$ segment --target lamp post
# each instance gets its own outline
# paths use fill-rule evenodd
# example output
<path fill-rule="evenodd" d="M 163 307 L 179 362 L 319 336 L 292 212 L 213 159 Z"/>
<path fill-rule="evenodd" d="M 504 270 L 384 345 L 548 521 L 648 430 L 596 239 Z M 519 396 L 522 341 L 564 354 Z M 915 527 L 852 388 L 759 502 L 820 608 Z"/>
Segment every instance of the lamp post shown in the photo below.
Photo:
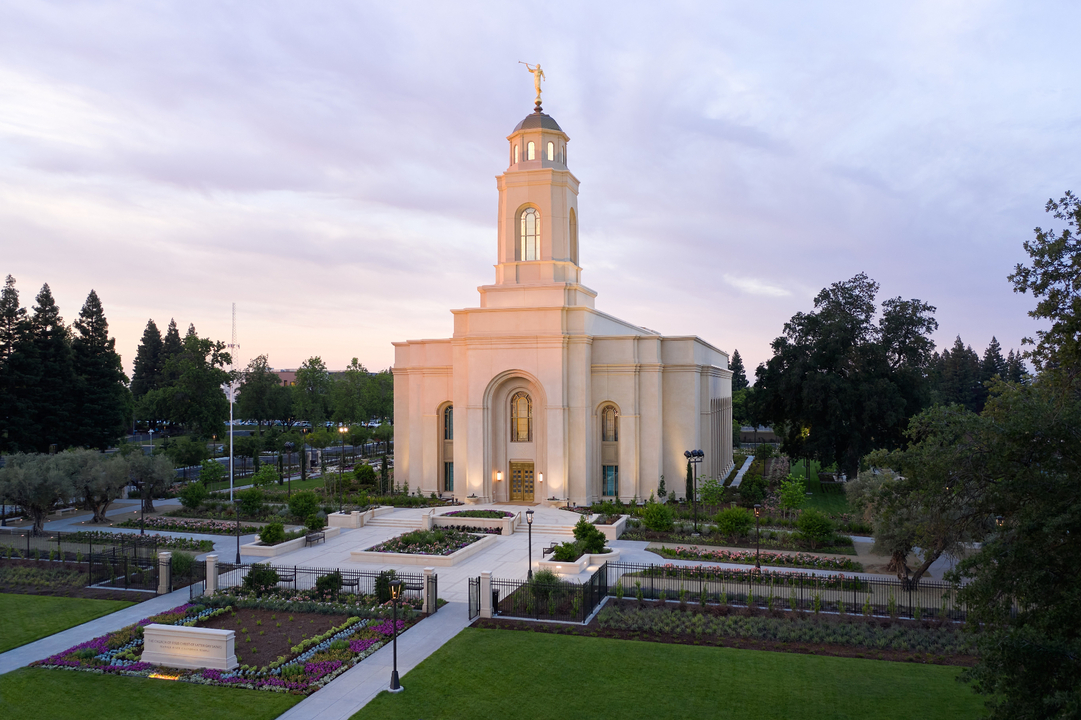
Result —
<path fill-rule="evenodd" d="M 236 544 L 237 542 L 235 565 L 241 565 L 240 536 L 240 503 L 239 498 L 236 501 L 236 508 L 235 506 L 237 520 L 236 527 Z"/>
<path fill-rule="evenodd" d="M 339 501 L 339 515 L 342 511 L 342 499 L 341 486 L 345 461 L 344 446 L 345 435 L 348 430 L 347 426 L 341 425 L 338 428 L 341 440 L 341 453 L 339 465 L 338 491 Z"/>
<path fill-rule="evenodd" d="M 140 489 L 140 534 L 141 536 L 145 535 L 145 480 L 138 482 L 139 491 Z"/>
<path fill-rule="evenodd" d="M 754 509 L 756 529 L 756 561 L 755 566 L 756 570 L 760 570 L 760 554 L 759 531 L 759 518 L 761 510 L 761 504 L 755 504 Z"/>
<path fill-rule="evenodd" d="M 531 527 L 532 529 L 534 511 L 530 509 L 526 511 L 526 515 L 528 531 L 528 566 L 527 579 L 531 580 L 533 576 L 531 553 Z"/>
<path fill-rule="evenodd" d="M 704 457 L 704 451 L 695 449 L 684 452 L 687 459 L 689 467 L 693 464 L 694 468 L 691 473 L 689 490 L 692 496 L 692 503 L 694 514 L 694 533 L 698 535 L 697 512 L 697 495 L 695 481 L 697 474 L 697 465 Z"/>
<path fill-rule="evenodd" d="M 393 617 L 392 625 L 393 659 L 393 666 L 390 684 L 389 691 L 394 693 L 401 692 L 403 689 L 400 684 L 397 668 L 397 647 L 396 643 L 397 635 L 397 605 L 401 596 L 403 585 L 401 580 L 396 579 L 389 582 L 392 597 Z"/>

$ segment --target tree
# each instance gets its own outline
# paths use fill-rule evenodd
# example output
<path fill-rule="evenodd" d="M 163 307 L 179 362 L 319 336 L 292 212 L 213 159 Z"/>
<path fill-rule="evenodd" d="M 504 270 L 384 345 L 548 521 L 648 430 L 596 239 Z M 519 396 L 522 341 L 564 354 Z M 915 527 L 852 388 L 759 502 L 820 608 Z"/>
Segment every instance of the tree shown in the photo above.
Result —
<path fill-rule="evenodd" d="M 806 502 L 806 487 L 803 480 L 789 475 L 786 479 L 782 481 L 779 489 L 780 503 L 781 510 L 797 510 L 803 506 Z"/>
<path fill-rule="evenodd" d="M 139 489 L 142 499 L 143 512 L 151 513 L 155 511 L 153 503 L 153 496 L 162 492 L 174 483 L 176 478 L 175 469 L 173 465 L 165 455 L 148 455 L 134 454 L 127 457 L 129 480 Z"/>
<path fill-rule="evenodd" d="M 392 425 L 384 423 L 375 428 L 372 432 L 372 436 L 375 441 L 384 443 L 385 452 L 389 452 L 389 444 L 394 436 L 394 430 Z"/>
<path fill-rule="evenodd" d="M 120 498 L 124 489 L 129 483 L 128 463 L 125 457 L 118 455 L 110 457 L 91 450 L 75 449 L 60 456 L 70 464 L 72 482 L 75 490 L 81 493 L 86 506 L 93 511 L 92 523 L 108 523 L 106 513 L 111 503 Z"/>
<path fill-rule="evenodd" d="M 163 444 L 162 451 L 177 467 L 190 467 L 201 464 L 208 459 L 209 453 L 205 443 L 186 436 L 167 439 Z"/>
<path fill-rule="evenodd" d="M 74 400 L 75 376 L 73 355 L 69 331 L 60 315 L 49 287 L 46 283 L 37 296 L 30 323 L 29 351 L 31 359 L 37 369 L 32 385 L 26 389 L 27 404 L 30 411 L 30 430 L 36 434 L 35 450 L 46 453 L 53 444 L 59 449 L 70 447 L 75 439 L 75 404 Z"/>
<path fill-rule="evenodd" d="M 279 476 L 272 464 L 262 464 L 255 473 L 252 480 L 253 484 L 260 487 L 270 486 L 279 482 Z"/>
<path fill-rule="evenodd" d="M 167 365 L 170 360 L 180 355 L 183 351 L 183 342 L 179 333 L 175 319 L 171 319 L 167 329 L 166 334 L 163 340 L 160 359 L 161 373 L 159 380 L 159 386 L 175 378 L 168 377 Z"/>
<path fill-rule="evenodd" d="M 229 414 L 228 402 L 222 387 L 230 380 L 230 373 L 223 369 L 230 361 L 230 355 L 225 351 L 225 343 L 189 335 L 184 338 L 181 352 L 168 358 L 165 364 L 163 387 L 146 393 L 139 405 L 139 416 L 162 418 L 173 424 L 182 425 L 196 437 L 203 439 L 219 434 Z M 176 328 L 171 324 L 170 331 Z"/>
<path fill-rule="evenodd" d="M 734 392 L 745 389 L 749 385 L 743 362 L 738 350 L 734 350 L 728 369 L 732 372 L 732 391 Z"/>
<path fill-rule="evenodd" d="M 934 398 L 937 403 L 943 405 L 959 404 L 972 412 L 980 412 L 983 404 L 982 398 L 984 389 L 982 385 L 980 358 L 970 345 L 966 347 L 958 335 L 951 349 L 942 351 L 935 368 L 936 386 Z"/>
<path fill-rule="evenodd" d="M 1027 372 L 1025 368 L 1021 353 L 1016 353 L 1011 349 L 1007 357 L 1006 365 L 1007 369 L 1004 379 L 1011 383 L 1021 384 L 1027 381 Z"/>
<path fill-rule="evenodd" d="M 860 458 L 875 447 L 899 447 L 907 420 L 930 402 L 925 374 L 934 348 L 929 336 L 937 327 L 932 306 L 919 300 L 890 299 L 883 302 L 881 316 L 875 323 L 878 284 L 862 273 L 849 280 L 831 285 L 817 294 L 814 312 L 797 314 L 784 326 L 784 335 L 772 341 L 773 356 L 756 370 L 753 416 L 760 421 L 769 422 L 783 434 L 782 448 L 790 457 L 814 457 L 825 465 L 836 463 L 844 474 L 855 477 Z"/>
<path fill-rule="evenodd" d="M 319 356 L 314 356 L 305 361 L 297 371 L 294 389 L 294 412 L 297 417 L 304 419 L 312 424 L 313 429 L 324 422 L 327 414 L 327 398 L 330 385 L 329 375 L 326 366 Z"/>
<path fill-rule="evenodd" d="M 201 462 L 200 481 L 207 486 L 223 481 L 227 474 L 227 469 L 223 464 L 215 460 L 208 459 Z"/>
<path fill-rule="evenodd" d="M 139 399 L 149 391 L 156 389 L 160 386 L 163 367 L 163 342 L 161 334 L 153 319 L 149 319 L 138 347 L 134 363 L 130 390 L 135 399 Z"/>
<path fill-rule="evenodd" d="M 369 381 L 366 385 L 366 391 L 364 405 L 367 412 L 371 413 L 372 417 L 384 421 L 393 419 L 393 374 L 388 370 L 383 370 L 370 376 Z"/>
<path fill-rule="evenodd" d="M 996 376 L 1006 379 L 1008 367 L 1006 359 L 1002 356 L 1001 347 L 996 337 L 993 336 L 984 353 L 981 363 L 981 382 L 989 382 Z"/>
<path fill-rule="evenodd" d="M 108 336 L 108 324 L 96 292 L 92 289 L 74 325 L 77 334 L 72 342 L 74 371 L 77 378 L 76 396 L 78 403 L 77 423 L 72 443 L 79 446 L 104 450 L 116 443 L 124 434 L 132 406 L 120 355 L 115 350 L 115 339 Z"/>
<path fill-rule="evenodd" d="M 263 424 L 273 422 L 276 418 L 277 411 L 274 392 L 275 388 L 281 387 L 280 377 L 270 369 L 267 355 L 260 355 L 253 359 L 243 373 L 236 402 L 236 410 L 240 418 L 257 421 L 257 433 L 261 436 Z"/>
<path fill-rule="evenodd" d="M 332 408 L 331 419 L 336 422 L 351 423 L 368 422 L 371 416 L 365 405 L 368 384 L 372 381 L 370 375 L 364 366 L 354 357 L 344 372 L 333 379 L 330 388 L 330 404 Z"/>
<path fill-rule="evenodd" d="M 29 411 L 25 394 L 34 370 L 26 355 L 27 342 L 29 334 L 29 321 L 25 308 L 21 307 L 14 277 L 8 275 L 3 289 L 0 293 L 0 451 L 16 451 L 29 448 L 34 436 L 28 431 Z"/>
<path fill-rule="evenodd" d="M 62 467 L 66 462 L 62 455 L 29 454 L 19 453 L 6 457 L 4 466 L 0 470 L 0 494 L 9 502 L 19 505 L 33 520 L 31 535 L 40 535 L 44 533 L 43 526 L 47 515 L 60 504 L 68 502 L 76 493 L 69 468 Z"/>

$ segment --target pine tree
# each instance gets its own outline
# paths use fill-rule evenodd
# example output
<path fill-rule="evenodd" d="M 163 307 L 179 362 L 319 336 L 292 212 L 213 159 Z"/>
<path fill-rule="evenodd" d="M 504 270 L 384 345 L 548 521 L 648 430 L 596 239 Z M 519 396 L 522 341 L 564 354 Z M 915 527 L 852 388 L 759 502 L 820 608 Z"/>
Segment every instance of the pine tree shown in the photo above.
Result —
<path fill-rule="evenodd" d="M 179 333 L 175 319 L 171 319 L 166 332 L 163 342 L 160 360 L 162 370 L 159 382 L 159 387 L 163 387 L 177 379 L 175 373 L 172 374 L 166 369 L 170 362 L 182 353 L 184 349 L 183 342 Z"/>
<path fill-rule="evenodd" d="M 69 330 L 64 324 L 47 283 L 37 296 L 31 319 L 29 345 L 37 371 L 34 385 L 26 393 L 31 421 L 28 429 L 34 433 L 37 452 L 47 452 L 54 443 L 61 450 L 71 446 L 74 439 L 74 394 L 76 383 Z"/>
<path fill-rule="evenodd" d="M 993 336 L 991 341 L 985 351 L 981 365 L 981 380 L 986 381 L 991 380 L 996 374 L 1005 380 L 1007 370 L 1007 362 L 1001 353 L 1001 347 L 996 337 Z"/>
<path fill-rule="evenodd" d="M 944 404 L 960 404 L 977 413 L 982 407 L 980 400 L 980 358 L 970 346 L 965 346 L 958 335 L 952 348 L 941 353 L 939 399 Z"/>
<path fill-rule="evenodd" d="M 143 334 L 134 363 L 131 385 L 131 393 L 135 399 L 140 398 L 150 391 L 160 386 L 163 366 L 163 342 L 161 334 L 153 319 L 149 319 Z"/>
<path fill-rule="evenodd" d="M 72 342 L 75 374 L 78 380 L 78 410 L 74 441 L 76 445 L 104 450 L 116 442 L 124 433 L 131 405 L 120 356 L 115 350 L 115 339 L 108 337 L 108 326 L 100 300 L 92 289 L 73 327 L 79 332 Z"/>
<path fill-rule="evenodd" d="M 19 450 L 21 436 L 27 423 L 25 403 L 20 402 L 19 390 L 26 386 L 24 375 L 29 368 L 24 367 L 26 358 L 18 354 L 21 345 L 25 347 L 24 341 L 29 330 L 26 309 L 20 306 L 18 292 L 15 287 L 15 279 L 8 275 L 3 289 L 0 293 L 0 451 L 10 452 Z"/>
<path fill-rule="evenodd" d="M 193 323 L 190 323 L 187 331 L 184 337 L 197 337 L 197 333 Z"/>
<path fill-rule="evenodd" d="M 1011 349 L 1008 354 L 1006 362 L 1006 368 L 1005 378 L 1008 382 L 1015 383 L 1025 383 L 1027 378 L 1027 372 L 1023 360 L 1022 354 Z"/>
<path fill-rule="evenodd" d="M 738 349 L 734 351 L 729 364 L 729 368 L 732 373 L 732 392 L 744 389 L 749 385 L 744 365 Z"/>

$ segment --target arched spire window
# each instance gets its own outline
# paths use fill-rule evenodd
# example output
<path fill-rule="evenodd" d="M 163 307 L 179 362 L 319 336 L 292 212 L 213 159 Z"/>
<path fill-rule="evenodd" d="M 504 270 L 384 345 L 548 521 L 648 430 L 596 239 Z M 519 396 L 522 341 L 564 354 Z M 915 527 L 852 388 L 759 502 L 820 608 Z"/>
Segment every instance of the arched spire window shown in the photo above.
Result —
<path fill-rule="evenodd" d="M 576 213 L 573 207 L 569 212 L 569 249 L 570 259 L 575 265 L 579 265 L 578 232 Z"/>
<path fill-rule="evenodd" d="M 511 442 L 532 442 L 532 404 L 529 396 L 524 390 L 514 394 L 511 399 Z"/>
<path fill-rule="evenodd" d="M 533 261 L 538 259 L 539 253 L 540 220 L 539 214 L 535 208 L 526 208 L 522 213 L 520 219 L 520 247 L 519 260 L 524 261 Z"/>
<path fill-rule="evenodd" d="M 444 409 L 443 416 L 443 436 L 444 440 L 453 440 L 453 405 L 449 405 Z"/>
<path fill-rule="evenodd" d="M 549 141 L 547 144 L 547 158 L 550 162 L 555 160 L 555 147 L 553 142 Z"/>
<path fill-rule="evenodd" d="M 519 162 L 519 149 L 517 144 L 515 144 L 513 150 L 513 163 L 516 164 Z"/>
<path fill-rule="evenodd" d="M 602 442 L 614 442 L 618 441 L 618 414 L 614 406 L 607 406 L 602 413 Z"/>
<path fill-rule="evenodd" d="M 529 141 L 527 145 L 526 160 L 535 160 L 535 144 L 533 141 Z"/>

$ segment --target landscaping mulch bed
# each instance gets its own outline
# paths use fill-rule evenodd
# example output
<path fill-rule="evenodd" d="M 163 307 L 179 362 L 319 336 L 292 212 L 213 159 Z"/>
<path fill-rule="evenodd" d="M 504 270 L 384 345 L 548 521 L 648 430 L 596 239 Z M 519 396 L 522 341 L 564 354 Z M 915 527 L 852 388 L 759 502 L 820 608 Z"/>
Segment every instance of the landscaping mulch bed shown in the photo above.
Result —
<path fill-rule="evenodd" d="M 480 618 L 472 625 L 478 628 L 511 630 L 665 643 L 710 646 L 829 656 L 970 667 L 976 664 L 976 656 L 964 654 L 935 654 L 903 650 L 857 647 L 819 642 L 791 642 L 725 636 L 635 631 L 602 627 L 598 616 L 587 625 L 577 625 L 494 617 L 490 619 Z M 691 604 L 681 606 L 672 602 L 662 606 L 658 601 L 645 601 L 645 607 L 664 607 L 673 612 L 703 612 L 711 614 L 792 619 L 792 614 L 787 611 L 710 606 L 704 610 Z M 819 616 L 820 620 L 827 623 L 866 623 L 881 627 L 901 624 L 927 629 L 939 627 L 940 621 L 919 621 L 850 615 L 844 617 L 834 616 Z M 637 601 L 623 600 L 622 607 L 629 609 L 637 607 Z M 609 597 L 608 605 L 618 605 L 622 602 Z"/>
<path fill-rule="evenodd" d="M 200 627 L 230 630 L 236 631 L 235 651 L 242 663 L 254 665 L 265 665 L 280 656 L 289 656 L 292 648 L 306 638 L 321 634 L 346 621 L 347 615 L 278 612 L 261 609 L 238 609 L 233 612 L 213 617 L 199 623 Z"/>
<path fill-rule="evenodd" d="M 705 532 L 697 536 L 687 532 L 669 532 L 655 531 L 639 528 L 625 531 L 620 539 L 663 543 L 673 545 L 693 545 L 723 547 L 749 550 L 753 550 L 757 547 L 753 538 L 742 540 L 735 539 L 724 535 Z M 839 546 L 824 546 L 816 549 L 792 543 L 773 542 L 764 538 L 759 546 L 764 550 L 787 552 L 807 552 L 855 556 L 857 553 L 852 543 Z M 761 534 L 765 535 L 768 529 L 763 529 Z"/>
<path fill-rule="evenodd" d="M 120 600 L 138 603 L 154 597 L 154 593 L 129 591 L 120 589 L 86 587 L 87 568 L 85 563 L 63 562 L 46 562 L 30 560 L 8 559 L 0 559 L 0 593 L 112 600 Z M 9 568 L 35 571 L 29 579 L 25 573 L 5 572 Z"/>

